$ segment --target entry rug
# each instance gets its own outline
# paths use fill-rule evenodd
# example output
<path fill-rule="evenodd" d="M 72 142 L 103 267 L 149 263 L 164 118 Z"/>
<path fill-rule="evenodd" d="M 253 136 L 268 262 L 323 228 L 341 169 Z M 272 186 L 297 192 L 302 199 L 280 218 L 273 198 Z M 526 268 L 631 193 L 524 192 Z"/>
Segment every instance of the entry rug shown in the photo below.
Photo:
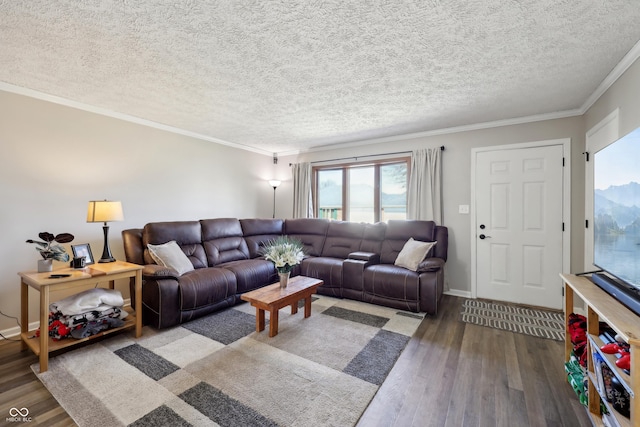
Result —
<path fill-rule="evenodd" d="M 253 426 L 348 426 L 356 424 L 422 320 L 424 316 L 359 302 L 318 296 L 312 304 L 312 315 L 305 320 L 302 309 L 295 315 L 290 315 L 290 307 L 283 308 L 279 315 L 279 334 L 272 338 L 268 337 L 268 327 L 260 333 L 255 332 L 255 308 L 246 303 L 167 330 L 143 329 L 143 336 L 137 340 L 128 332 L 49 359 L 49 371 L 40 374 L 38 363 L 31 366 L 38 377 L 79 426 Z"/>
<path fill-rule="evenodd" d="M 460 318 L 465 322 L 528 335 L 560 341 L 564 341 L 565 328 L 564 323 L 564 314 L 560 312 L 542 310 L 511 305 L 469 299 L 464 301 Z"/>

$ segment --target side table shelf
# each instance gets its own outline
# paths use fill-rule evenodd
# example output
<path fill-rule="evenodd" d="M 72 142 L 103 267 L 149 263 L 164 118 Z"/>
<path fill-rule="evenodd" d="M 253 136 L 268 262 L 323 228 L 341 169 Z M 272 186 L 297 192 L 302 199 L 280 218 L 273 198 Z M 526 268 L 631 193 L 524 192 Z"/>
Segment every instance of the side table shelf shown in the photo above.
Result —
<path fill-rule="evenodd" d="M 604 426 L 601 404 L 605 407 L 620 426 L 625 427 L 640 425 L 640 364 L 640 317 L 627 308 L 585 277 L 581 277 L 569 274 L 560 274 L 565 284 L 565 328 L 567 328 L 568 315 L 574 311 L 574 297 L 578 297 L 585 303 L 587 311 L 587 342 L 588 414 L 595 426 Z M 611 403 L 606 400 L 605 390 L 599 390 L 596 368 L 594 362 L 593 353 L 600 355 L 615 376 L 629 394 L 630 400 L 630 417 L 628 418 L 616 411 Z M 599 349 L 604 343 L 599 337 L 600 322 L 604 322 L 611 328 L 626 342 L 630 345 L 631 361 L 630 375 L 615 366 L 615 357 L 604 353 Z M 571 358 L 572 344 L 567 329 L 565 335 L 565 362 Z"/>
<path fill-rule="evenodd" d="M 122 261 L 117 261 L 109 263 L 97 264 L 81 269 L 76 270 L 69 268 L 57 269 L 54 273 L 70 275 L 62 278 L 50 278 L 51 273 L 21 272 L 17 274 L 21 277 L 21 337 L 23 350 L 28 348 L 39 356 L 40 372 L 45 372 L 48 368 L 48 358 L 50 352 L 77 345 L 90 340 L 126 329 L 135 329 L 136 338 L 141 336 L 142 330 L 141 307 L 142 279 L 142 266 Z M 72 289 L 78 292 L 94 287 L 101 283 L 107 282 L 112 290 L 115 286 L 115 281 L 120 279 L 128 279 L 134 282 L 135 307 L 127 310 L 129 314 L 124 320 L 125 324 L 120 327 L 106 330 L 86 338 L 80 339 L 73 339 L 67 338 L 55 341 L 48 336 L 50 293 L 55 291 Z M 39 291 L 40 297 L 39 316 L 41 333 L 39 337 L 34 337 L 35 331 L 28 331 L 29 320 L 28 316 L 29 306 L 29 288 Z"/>
<path fill-rule="evenodd" d="M 48 349 L 49 353 L 69 347 L 116 332 L 123 330 L 135 328 L 137 319 L 135 315 L 131 314 L 132 310 L 126 310 L 130 314 L 124 319 L 125 324 L 119 327 L 105 330 L 86 338 L 79 339 L 67 338 L 59 340 L 53 340 L 50 336 L 48 339 Z M 28 348 L 36 355 L 40 355 L 41 344 L 39 337 L 34 336 L 37 331 L 33 330 L 25 333 L 21 333 L 21 338 Z"/>

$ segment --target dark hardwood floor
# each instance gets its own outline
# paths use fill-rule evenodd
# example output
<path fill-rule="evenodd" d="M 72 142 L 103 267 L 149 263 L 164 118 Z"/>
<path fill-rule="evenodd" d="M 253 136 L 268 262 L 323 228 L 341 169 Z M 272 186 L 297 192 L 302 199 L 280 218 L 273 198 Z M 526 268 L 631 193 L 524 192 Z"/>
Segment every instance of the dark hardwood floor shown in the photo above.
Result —
<path fill-rule="evenodd" d="M 423 322 L 359 422 L 358 426 L 492 426 L 591 426 L 586 413 L 567 382 L 563 367 L 564 345 L 559 342 L 467 324 L 458 319 L 463 299 L 444 295 L 437 317 L 428 316 Z M 31 371 L 30 365 L 38 361 L 30 351 L 20 351 L 20 343 L 13 341 L 0 341 L 0 425 L 74 426 L 73 422 Z M 9 412 L 12 407 L 29 409 L 30 423 L 8 423 Z"/>

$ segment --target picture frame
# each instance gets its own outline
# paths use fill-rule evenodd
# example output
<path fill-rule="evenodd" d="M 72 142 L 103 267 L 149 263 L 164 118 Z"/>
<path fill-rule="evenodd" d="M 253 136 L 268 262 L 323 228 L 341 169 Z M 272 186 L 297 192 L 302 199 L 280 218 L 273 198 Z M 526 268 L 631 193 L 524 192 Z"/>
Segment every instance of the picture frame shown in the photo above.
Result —
<path fill-rule="evenodd" d="M 87 244 L 71 245 L 73 257 L 80 257 L 85 256 L 85 265 L 90 265 L 95 263 L 93 255 L 89 243 L 85 243 Z"/>

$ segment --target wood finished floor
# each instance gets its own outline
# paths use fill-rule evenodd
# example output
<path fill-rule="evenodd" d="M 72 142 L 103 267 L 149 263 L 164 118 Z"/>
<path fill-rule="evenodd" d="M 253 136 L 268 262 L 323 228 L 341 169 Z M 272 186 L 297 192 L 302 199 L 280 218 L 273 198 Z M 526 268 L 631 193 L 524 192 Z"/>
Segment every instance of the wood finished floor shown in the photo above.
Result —
<path fill-rule="evenodd" d="M 383 426 L 506 426 L 591 426 L 586 413 L 567 382 L 563 367 L 564 345 L 559 342 L 468 324 L 458 320 L 463 299 L 444 295 L 437 317 L 428 316 L 423 322 L 359 422 L 358 427 Z M 75 425 L 31 371 L 30 366 L 38 360 L 30 351 L 20 351 L 20 343 L 11 341 L 0 341 L 0 425 L 4 425 L 11 407 L 28 408 L 32 419 L 29 426 L 71 426 Z"/>

